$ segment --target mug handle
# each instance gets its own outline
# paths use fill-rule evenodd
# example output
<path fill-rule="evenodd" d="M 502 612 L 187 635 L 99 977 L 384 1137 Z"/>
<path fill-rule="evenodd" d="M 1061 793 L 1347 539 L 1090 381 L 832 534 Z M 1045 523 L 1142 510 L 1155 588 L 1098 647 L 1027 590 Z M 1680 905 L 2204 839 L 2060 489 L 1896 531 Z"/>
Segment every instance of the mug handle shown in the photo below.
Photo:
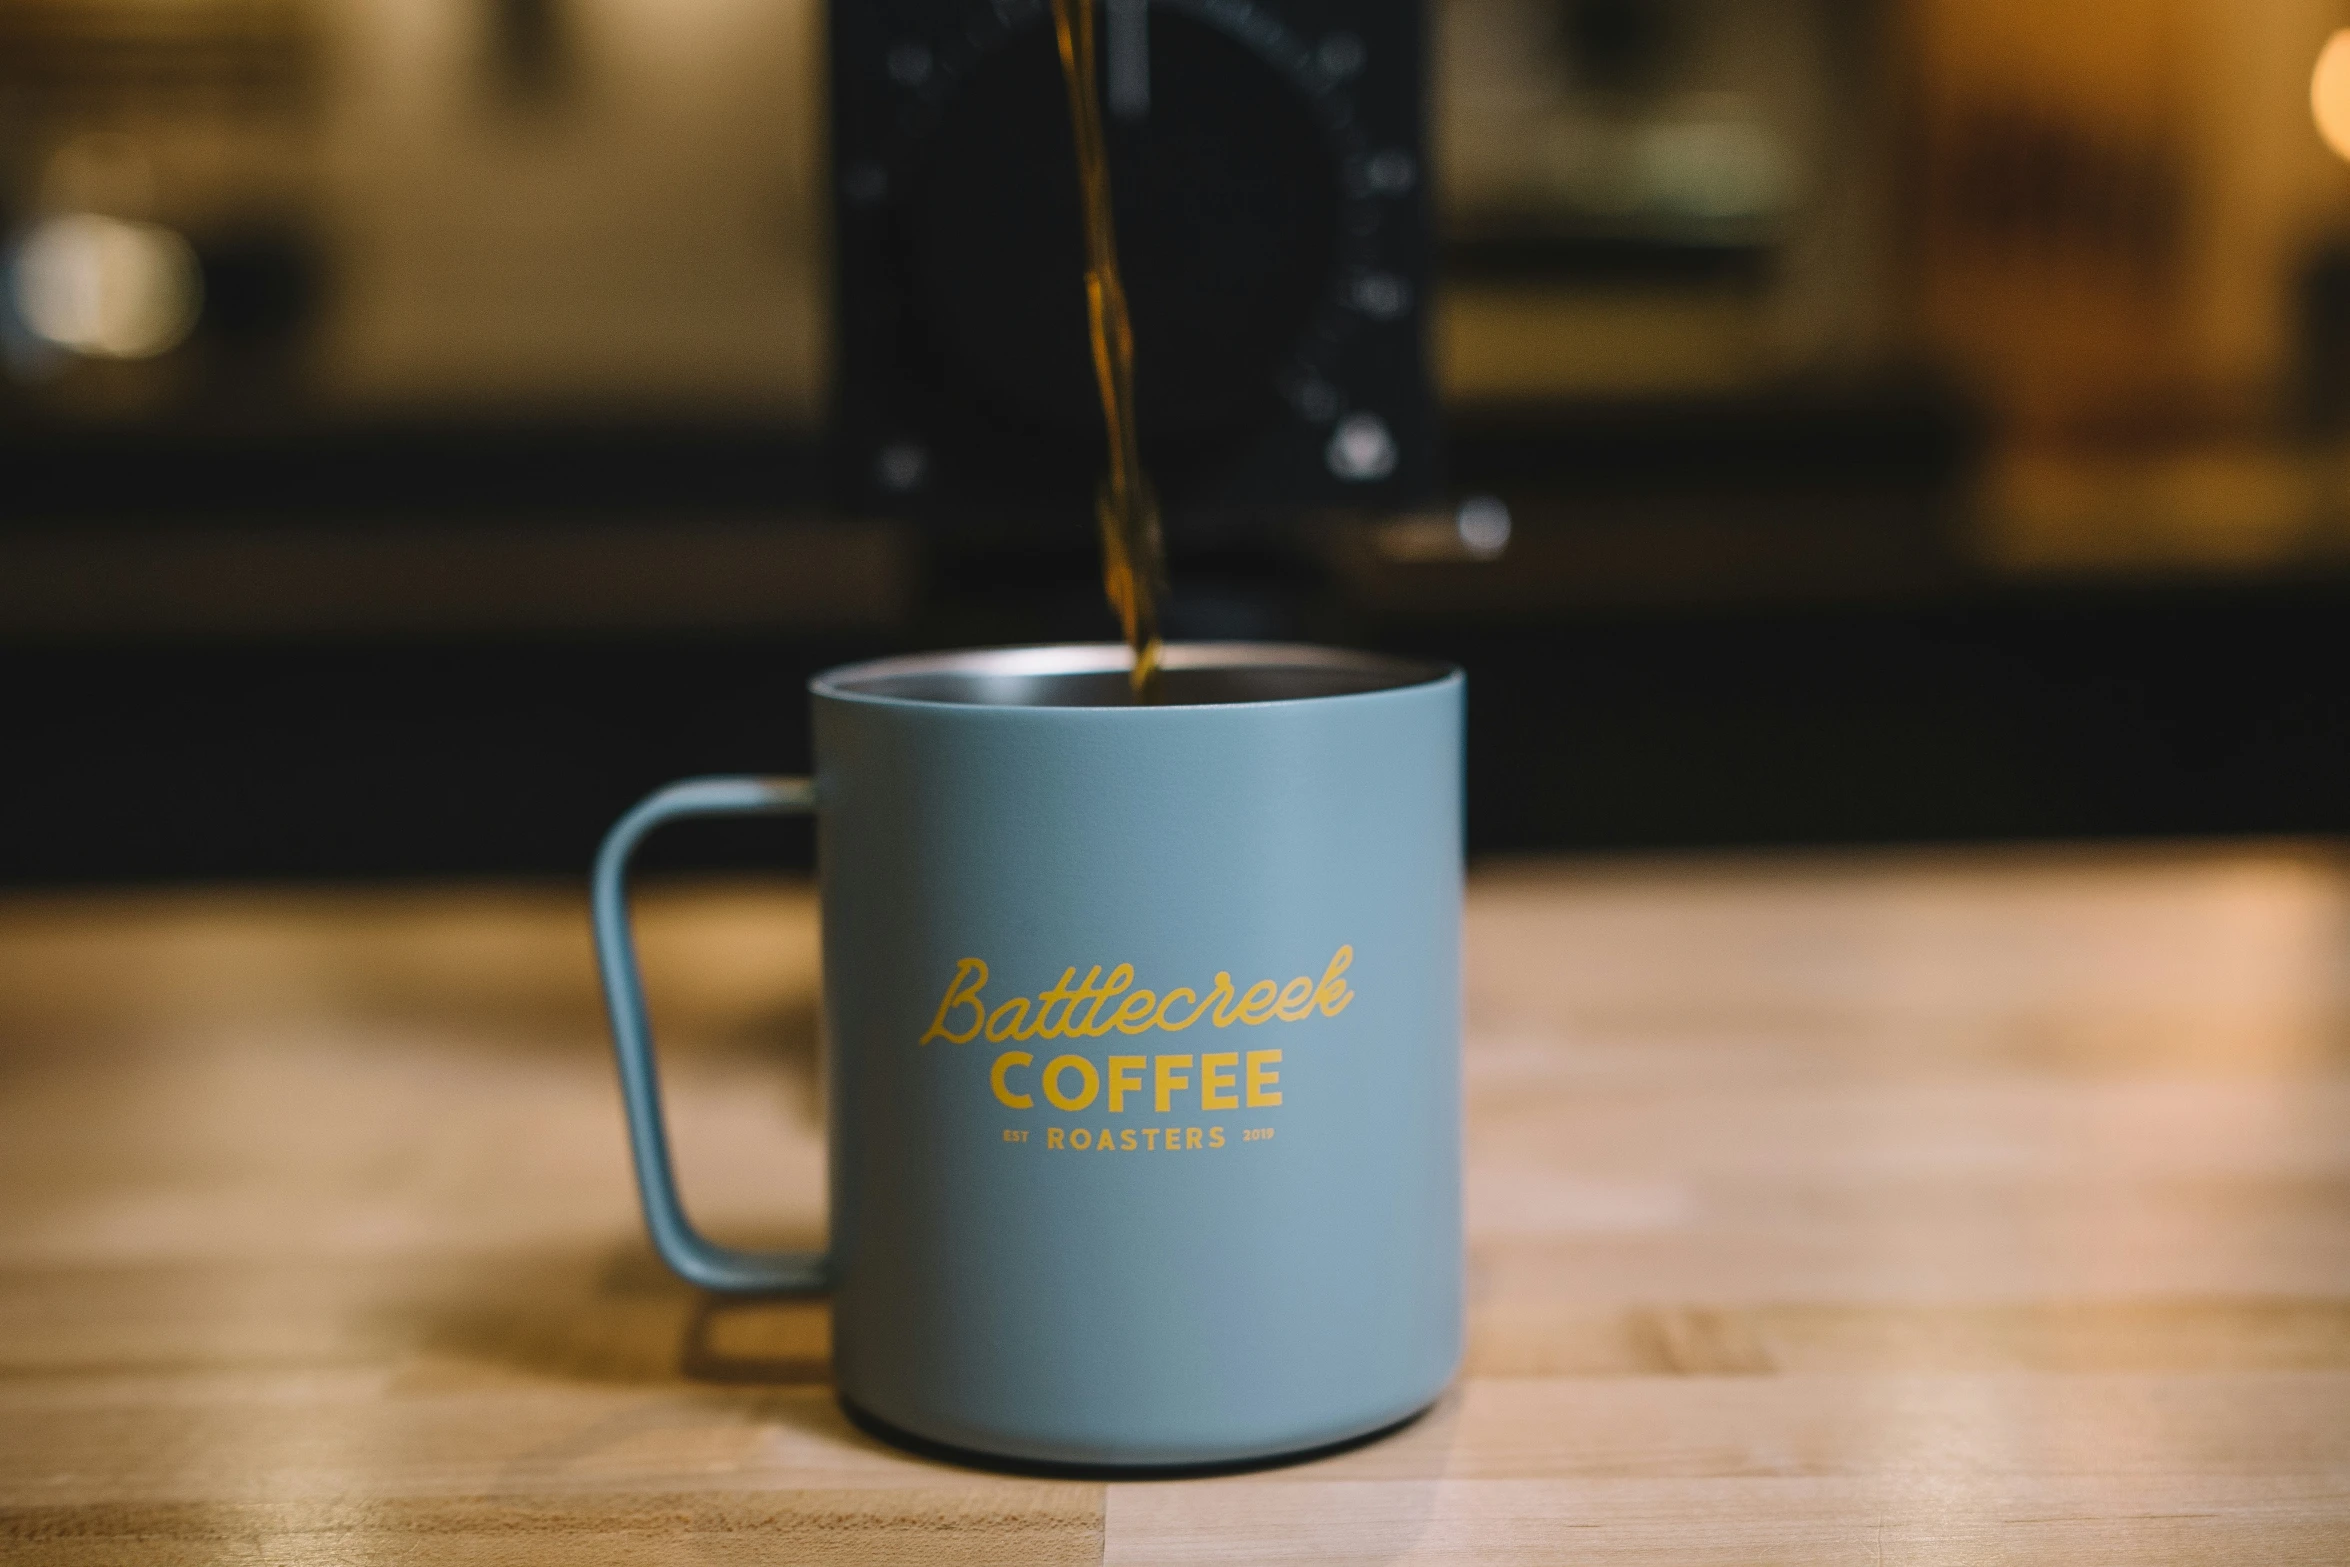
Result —
<path fill-rule="evenodd" d="M 809 1294 L 828 1287 L 828 1259 L 824 1252 L 751 1252 L 719 1245 L 698 1234 L 684 1212 L 671 1168 L 651 1035 L 627 904 L 626 871 L 632 852 L 650 831 L 667 822 L 689 818 L 806 813 L 815 807 L 814 782 L 804 778 L 720 776 L 681 780 L 657 790 L 624 815 L 602 840 L 592 876 L 592 914 L 596 951 L 615 1050 L 641 1204 L 651 1238 L 664 1263 L 692 1285 L 723 1294 Z"/>

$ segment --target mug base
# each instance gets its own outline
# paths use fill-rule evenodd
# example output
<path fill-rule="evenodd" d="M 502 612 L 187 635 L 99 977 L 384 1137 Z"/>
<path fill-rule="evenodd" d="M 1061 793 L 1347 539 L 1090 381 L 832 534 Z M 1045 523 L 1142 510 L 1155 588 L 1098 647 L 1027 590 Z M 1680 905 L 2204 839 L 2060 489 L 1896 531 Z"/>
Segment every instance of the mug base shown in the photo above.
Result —
<path fill-rule="evenodd" d="M 922 1437 L 877 1417 L 841 1393 L 835 1395 L 845 1417 L 856 1427 L 879 1440 L 916 1455 L 971 1468 L 1039 1478 L 1083 1480 L 1140 1480 L 1202 1478 L 1273 1469 L 1334 1456 L 1376 1443 L 1420 1421 L 1442 1396 L 1398 1419 L 1350 1437 L 1309 1447 L 1233 1459 L 1164 1464 L 1050 1460 L 996 1454 Z"/>

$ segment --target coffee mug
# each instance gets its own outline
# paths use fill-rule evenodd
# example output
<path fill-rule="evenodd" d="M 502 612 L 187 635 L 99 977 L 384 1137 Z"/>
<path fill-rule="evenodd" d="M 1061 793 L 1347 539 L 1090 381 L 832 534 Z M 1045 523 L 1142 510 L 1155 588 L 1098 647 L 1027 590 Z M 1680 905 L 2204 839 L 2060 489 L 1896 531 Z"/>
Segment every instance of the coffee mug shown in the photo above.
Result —
<path fill-rule="evenodd" d="M 836 1390 L 851 1414 L 885 1433 L 1004 1459 L 1105 1468 L 1238 1463 L 1343 1443 L 1406 1420 L 1437 1398 L 1455 1371 L 1463 1340 L 1459 1069 L 1463 675 L 1446 666 L 1304 647 L 1200 643 L 1166 648 L 1157 703 L 1130 704 L 1124 647 L 1069 646 L 909 656 L 840 668 L 813 679 L 815 778 L 704 777 L 658 790 L 611 829 L 593 873 L 594 927 L 644 1214 L 656 1249 L 677 1274 L 713 1292 L 831 1294 Z M 830 1150 L 830 1244 L 822 1254 L 750 1254 L 705 1240 L 683 1214 L 670 1166 L 623 882 L 630 852 L 652 827 L 684 817 L 803 813 L 817 816 Z"/>

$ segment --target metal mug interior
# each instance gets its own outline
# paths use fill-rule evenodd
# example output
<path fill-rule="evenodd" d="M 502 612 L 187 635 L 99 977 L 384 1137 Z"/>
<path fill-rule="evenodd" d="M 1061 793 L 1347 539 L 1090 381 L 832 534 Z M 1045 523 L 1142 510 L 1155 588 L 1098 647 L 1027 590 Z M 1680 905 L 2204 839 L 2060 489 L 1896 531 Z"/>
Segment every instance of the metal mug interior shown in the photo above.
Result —
<path fill-rule="evenodd" d="M 1131 654 L 1125 645 L 1104 643 L 986 649 L 892 657 L 834 669 L 810 682 L 815 694 L 840 698 L 970 706 L 1045 708 L 1128 708 L 1136 706 L 1129 685 Z M 1154 708 L 1230 705 L 1303 700 L 1394 690 L 1441 681 L 1455 671 L 1437 662 L 1305 645 L 1233 642 L 1168 644 L 1163 650 Z"/>

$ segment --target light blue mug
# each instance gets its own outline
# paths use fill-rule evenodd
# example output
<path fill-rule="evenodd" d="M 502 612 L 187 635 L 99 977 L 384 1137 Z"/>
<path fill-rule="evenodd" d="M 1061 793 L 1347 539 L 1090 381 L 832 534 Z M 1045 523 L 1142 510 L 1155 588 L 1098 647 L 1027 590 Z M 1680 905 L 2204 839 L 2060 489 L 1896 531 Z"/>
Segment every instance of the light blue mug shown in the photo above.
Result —
<path fill-rule="evenodd" d="M 683 1278 L 718 1293 L 831 1293 L 837 1390 L 852 1414 L 887 1433 L 1016 1461 L 1101 1467 L 1201 1465 L 1261 1459 L 1346 1442 L 1407 1419 L 1437 1398 L 1457 1367 L 1462 1341 L 1460 974 L 1463 676 L 1448 667 L 1315 648 L 1201 643 L 1169 647 L 1157 705 L 1129 705 L 1123 647 L 1072 646 L 911 656 L 836 669 L 813 680 L 816 777 L 691 779 L 657 791 L 612 828 L 593 873 L 595 929 L 644 1213 L 658 1252 Z M 818 816 L 831 1151 L 830 1246 L 823 1254 L 757 1255 L 714 1245 L 691 1228 L 672 1177 L 625 896 L 627 858 L 648 830 L 683 817 L 809 812 Z"/>

